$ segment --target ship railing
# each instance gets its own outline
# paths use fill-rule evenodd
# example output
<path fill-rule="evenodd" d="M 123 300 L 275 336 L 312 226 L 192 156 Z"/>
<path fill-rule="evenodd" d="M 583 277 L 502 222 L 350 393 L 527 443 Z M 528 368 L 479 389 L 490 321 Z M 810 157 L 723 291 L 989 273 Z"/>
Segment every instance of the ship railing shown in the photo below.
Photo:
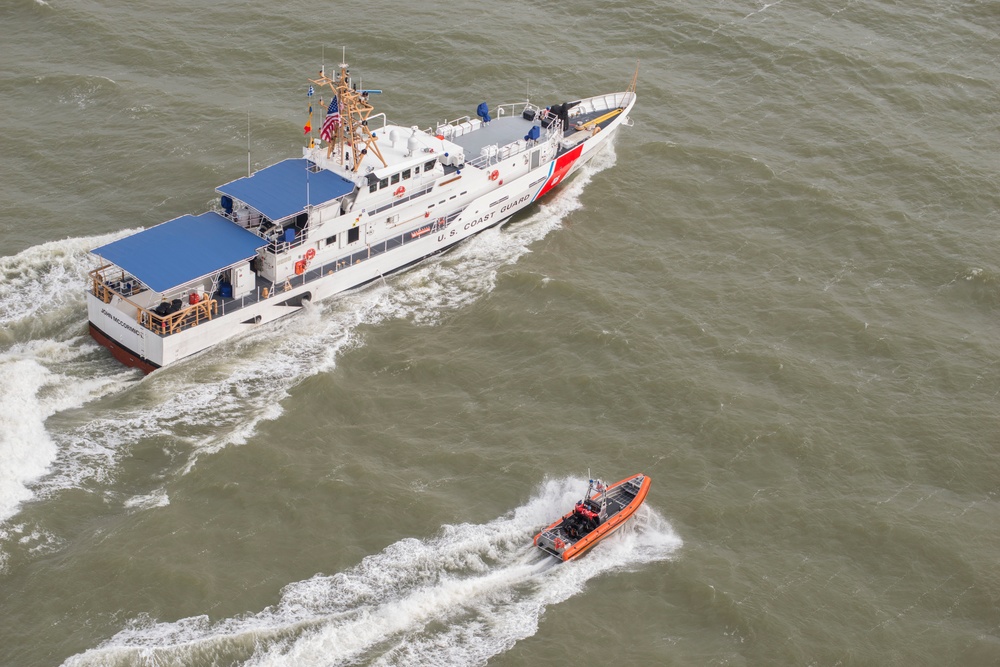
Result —
<path fill-rule="evenodd" d="M 89 272 L 92 284 L 91 291 L 95 297 L 99 298 L 105 303 L 110 303 L 113 296 L 118 296 L 126 300 L 130 296 L 144 291 L 142 284 L 135 278 L 127 273 L 122 269 L 111 264 L 107 264 Z"/>
<path fill-rule="evenodd" d="M 141 326 L 151 331 L 164 335 L 197 325 L 218 313 L 218 302 L 213 299 L 202 299 L 197 303 L 182 307 L 174 312 L 162 315 L 128 298 L 145 290 L 137 280 L 122 269 L 108 263 L 88 273 L 92 281 L 92 293 L 104 303 L 110 303 L 113 297 L 117 296 L 128 305 L 136 309 L 136 322 Z"/>
<path fill-rule="evenodd" d="M 279 296 L 296 288 L 304 286 L 321 278 L 354 266 L 374 258 L 386 252 L 420 239 L 429 234 L 436 234 L 449 227 L 451 223 L 461 215 L 462 209 L 445 216 L 425 218 L 426 222 L 387 239 L 361 246 L 349 253 L 327 262 L 310 266 L 301 274 L 290 276 L 283 281 L 267 284 L 267 281 L 259 280 L 257 289 L 245 295 L 221 300 L 219 304 L 219 312 L 224 316 L 265 300 Z"/>
<path fill-rule="evenodd" d="M 370 215 L 375 215 L 389 209 L 400 205 L 422 196 L 433 190 L 434 184 L 416 191 L 408 195 L 401 196 L 381 206 L 371 210 Z"/>
<path fill-rule="evenodd" d="M 375 120 L 381 118 L 382 123 L 381 128 L 375 128 L 383 131 L 386 126 L 387 126 L 388 122 L 387 118 L 384 112 L 379 112 L 381 113 L 374 114 L 368 117 L 366 120 L 369 130 L 373 130 L 372 125 Z"/>
<path fill-rule="evenodd" d="M 493 146 L 489 148 L 496 148 L 487 154 L 480 155 L 473 159 L 467 160 L 466 164 L 472 166 L 482 168 L 492 164 L 496 164 L 525 151 L 537 144 L 533 141 L 526 141 L 522 139 L 500 146 Z"/>
<path fill-rule="evenodd" d="M 266 281 L 259 280 L 257 289 L 239 297 L 225 298 L 205 298 L 194 304 L 186 304 L 175 312 L 162 315 L 125 299 L 131 305 L 137 308 L 137 322 L 143 327 L 161 336 L 168 336 L 191 328 L 216 316 L 229 314 L 315 281 L 324 276 L 349 268 L 409 243 L 419 240 L 429 234 L 435 234 L 444 230 L 461 214 L 461 209 L 445 217 L 427 218 L 425 223 L 373 244 L 368 244 L 329 262 L 309 268 L 302 274 L 290 276 L 284 281 L 268 285 Z"/>
<path fill-rule="evenodd" d="M 459 118 L 439 123 L 436 128 L 432 133 L 436 135 L 442 136 L 447 139 L 452 139 L 467 134 L 480 128 L 483 122 L 478 118 L 474 119 L 467 115 Z"/>
<path fill-rule="evenodd" d="M 536 105 L 529 102 L 520 102 L 518 103 L 510 103 L 497 105 L 495 112 L 495 116 L 498 117 L 506 115 L 522 115 L 525 110 L 530 110 L 535 112 L 535 118 L 541 109 Z"/>
<path fill-rule="evenodd" d="M 554 135 L 561 137 L 561 123 L 560 119 L 556 119 L 546 128 L 542 129 L 539 141 L 519 139 L 501 146 L 497 145 L 485 147 L 495 149 L 467 161 L 466 164 L 474 167 L 485 168 L 492 164 L 496 164 L 533 148 L 540 142 L 547 140 Z"/>
<path fill-rule="evenodd" d="M 196 326 L 204 321 L 212 320 L 213 315 L 218 314 L 219 309 L 217 299 L 203 299 L 196 303 L 181 308 L 175 312 L 161 315 L 150 309 L 140 309 L 137 319 L 140 325 L 153 332 L 162 335 L 167 335 Z"/>
<path fill-rule="evenodd" d="M 424 131 L 432 134 L 444 136 L 446 138 L 458 137 L 481 128 L 483 122 L 478 118 L 473 118 L 467 114 L 457 118 L 438 123 L 434 130 L 428 129 Z M 495 117 L 500 117 L 506 115 L 521 115 L 527 109 L 533 110 L 536 115 L 540 113 L 540 107 L 529 102 L 522 102 L 518 103 L 510 103 L 497 105 L 492 112 Z"/>
<path fill-rule="evenodd" d="M 277 254 L 288 251 L 305 243 L 306 241 L 306 234 L 303 233 L 297 234 L 294 240 L 290 242 L 282 240 L 270 240 L 271 242 L 267 247 L 268 251 Z"/>

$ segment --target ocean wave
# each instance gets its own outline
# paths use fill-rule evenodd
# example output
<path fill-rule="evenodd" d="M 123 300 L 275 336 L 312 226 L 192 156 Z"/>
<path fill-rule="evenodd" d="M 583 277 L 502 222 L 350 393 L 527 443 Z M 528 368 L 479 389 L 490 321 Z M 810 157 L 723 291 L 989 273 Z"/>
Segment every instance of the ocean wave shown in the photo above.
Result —
<path fill-rule="evenodd" d="M 285 586 L 278 603 L 259 612 L 211 623 L 206 615 L 162 623 L 147 617 L 134 619 L 107 643 L 66 660 L 66 667 L 93 665 L 183 665 L 196 663 L 241 664 L 262 667 L 357 664 L 400 665 L 485 664 L 491 657 L 509 650 L 516 642 L 535 634 L 545 609 L 581 593 L 594 578 L 668 559 L 683 545 L 667 520 L 646 504 L 626 527 L 579 560 L 563 565 L 531 547 L 531 535 L 573 503 L 586 483 L 581 479 L 548 479 L 528 502 L 503 516 L 484 524 L 447 525 L 433 538 L 400 540 L 342 573 L 320 575 Z"/>

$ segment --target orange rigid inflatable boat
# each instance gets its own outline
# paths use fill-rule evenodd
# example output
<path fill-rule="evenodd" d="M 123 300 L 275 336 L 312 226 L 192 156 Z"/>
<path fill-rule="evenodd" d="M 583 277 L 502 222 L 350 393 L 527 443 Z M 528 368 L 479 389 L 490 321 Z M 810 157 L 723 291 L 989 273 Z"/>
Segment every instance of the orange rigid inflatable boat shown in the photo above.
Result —
<path fill-rule="evenodd" d="M 562 561 L 568 561 L 579 557 L 600 541 L 623 526 L 644 501 L 648 492 L 651 480 L 646 474 L 639 473 L 608 486 L 599 480 L 590 480 L 585 498 L 577 503 L 574 509 L 536 535 L 534 539 L 535 546 Z"/>

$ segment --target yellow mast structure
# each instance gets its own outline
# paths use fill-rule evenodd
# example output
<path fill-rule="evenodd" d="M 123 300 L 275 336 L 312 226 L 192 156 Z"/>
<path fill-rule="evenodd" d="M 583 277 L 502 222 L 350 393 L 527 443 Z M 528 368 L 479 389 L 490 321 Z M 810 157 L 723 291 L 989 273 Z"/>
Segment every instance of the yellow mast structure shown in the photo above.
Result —
<path fill-rule="evenodd" d="M 368 93 L 363 90 L 359 92 L 352 82 L 347 63 L 342 61 L 335 78 L 331 78 L 321 71 L 319 78 L 309 80 L 317 86 L 329 88 L 338 101 L 341 120 L 327 147 L 327 159 L 331 158 L 336 149 L 338 164 L 347 166 L 357 172 L 368 153 L 374 154 L 381 162 L 383 166 L 388 166 L 377 144 L 377 137 L 369 130 L 368 119 L 375 108 L 368 102 Z"/>

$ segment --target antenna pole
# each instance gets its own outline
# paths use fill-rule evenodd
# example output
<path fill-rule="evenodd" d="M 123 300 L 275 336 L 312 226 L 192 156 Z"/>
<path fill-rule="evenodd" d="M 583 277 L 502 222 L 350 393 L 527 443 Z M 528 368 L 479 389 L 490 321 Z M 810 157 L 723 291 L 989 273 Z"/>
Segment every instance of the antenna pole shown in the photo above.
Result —
<path fill-rule="evenodd" d="M 248 177 L 251 176 L 251 164 L 250 141 L 250 112 L 248 108 L 247 115 L 247 153 Z"/>

